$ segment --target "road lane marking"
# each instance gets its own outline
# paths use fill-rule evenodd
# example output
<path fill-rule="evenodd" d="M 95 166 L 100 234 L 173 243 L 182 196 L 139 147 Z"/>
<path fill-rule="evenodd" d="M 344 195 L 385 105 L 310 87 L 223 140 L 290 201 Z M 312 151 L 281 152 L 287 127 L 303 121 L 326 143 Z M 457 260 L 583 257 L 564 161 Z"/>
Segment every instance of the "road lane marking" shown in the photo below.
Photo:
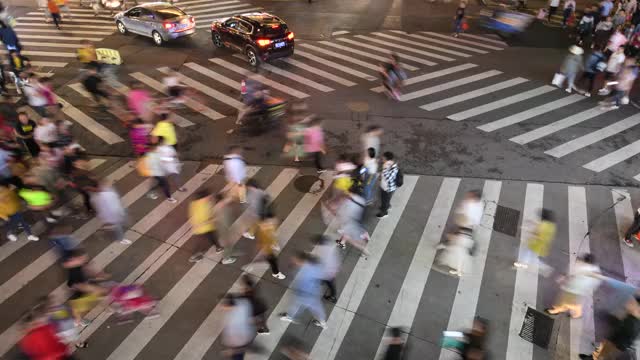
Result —
<path fill-rule="evenodd" d="M 245 105 L 241 102 L 208 86 L 207 86 L 188 77 L 183 74 L 180 74 L 181 81 L 188 86 L 194 89 L 207 96 L 208 96 L 237 109 L 244 109 Z M 171 70 L 167 67 L 157 68 L 157 70 L 164 74 L 170 74 Z"/>
<path fill-rule="evenodd" d="M 516 78 L 497 83 L 486 87 L 448 98 L 421 106 L 422 109 L 430 111 L 455 104 L 472 99 L 505 89 L 528 81 L 527 79 L 521 78 Z"/>
<path fill-rule="evenodd" d="M 375 71 L 379 71 L 379 65 L 370 63 L 356 59 L 350 56 L 338 53 L 319 47 L 311 45 L 306 43 L 296 45 L 299 47 L 302 47 L 313 50 L 315 52 L 346 61 L 359 66 Z"/>
<path fill-rule="evenodd" d="M 640 139 L 625 146 L 592 161 L 582 166 L 595 172 L 600 172 L 607 169 L 640 153 Z"/>
<path fill-rule="evenodd" d="M 472 82 L 478 81 L 501 74 L 503 72 L 496 70 L 491 70 L 484 72 L 480 73 L 463 78 L 454 80 L 427 88 L 408 93 L 402 94 L 399 98 L 400 101 L 408 101 L 435 93 L 450 89 L 461 86 L 466 85 Z"/>
<path fill-rule="evenodd" d="M 435 46 L 415 41 L 405 39 L 400 37 L 394 36 L 388 34 L 377 32 L 371 34 L 377 36 L 386 38 L 390 40 L 407 44 L 428 49 L 434 50 L 451 55 L 459 56 L 464 58 L 471 57 L 472 55 L 453 50 L 446 49 L 439 46 Z"/>
<path fill-rule="evenodd" d="M 355 41 L 347 38 L 338 38 L 335 40 L 357 46 L 384 53 L 384 54 L 389 55 L 394 52 L 390 50 L 380 47 Z M 431 66 L 437 65 L 437 63 L 410 55 L 403 53 L 395 52 L 401 59 L 406 60 L 410 60 L 424 65 Z"/>
<path fill-rule="evenodd" d="M 482 54 L 487 54 L 488 52 L 484 50 L 476 49 L 468 46 L 456 44 L 449 41 L 435 39 L 423 36 L 416 34 L 411 34 L 403 31 L 395 30 L 391 30 L 393 33 L 405 35 L 410 37 L 435 43 L 443 45 L 450 47 L 457 48 L 477 53 Z"/>
<path fill-rule="evenodd" d="M 321 70 L 316 67 L 311 66 L 299 61 L 292 58 L 285 58 L 281 60 L 292 65 L 300 68 L 306 71 L 325 78 L 345 86 L 351 87 L 356 85 L 356 83 L 335 75 L 331 73 Z"/>
<path fill-rule="evenodd" d="M 425 34 L 432 36 L 446 39 L 449 41 L 456 43 L 462 43 L 471 45 L 488 49 L 495 50 L 503 50 L 503 47 L 498 47 L 490 45 L 479 43 L 476 41 L 468 40 L 457 38 L 447 35 L 424 31 L 419 32 Z M 498 42 L 500 45 L 507 46 L 504 42 Z M 493 42 L 493 40 L 482 39 L 489 42 Z"/>
<path fill-rule="evenodd" d="M 110 145 L 111 145 L 125 141 L 121 137 L 117 135 L 110 130 L 87 115 L 59 96 L 55 95 L 59 103 L 62 104 L 62 110 L 66 115 L 105 142 Z"/>
<path fill-rule="evenodd" d="M 370 58 L 378 61 L 382 63 L 388 62 L 389 58 L 372 54 L 368 52 L 358 50 L 351 47 L 344 46 L 327 41 L 320 41 L 321 44 L 339 49 L 340 50 L 354 53 L 364 57 Z M 418 68 L 411 65 L 405 63 L 401 63 L 402 68 L 412 71 L 418 70 Z"/>
<path fill-rule="evenodd" d="M 334 62 L 307 52 L 300 50 L 295 50 L 295 56 L 300 56 L 308 59 L 322 64 L 326 66 L 331 67 L 340 71 L 369 81 L 373 81 L 378 79 L 377 77 L 361 72 L 352 68 L 341 65 Z"/>
<path fill-rule="evenodd" d="M 359 35 L 355 35 L 355 37 L 366 41 L 375 43 L 385 45 L 389 47 L 395 48 L 410 52 L 415 53 L 437 59 L 445 61 L 454 61 L 455 59 L 453 58 L 422 50 L 411 47 L 400 45 L 393 42 L 386 41 L 376 38 L 369 36 Z"/>
<path fill-rule="evenodd" d="M 406 86 L 429 80 L 440 77 L 456 73 L 462 71 L 477 67 L 477 65 L 468 63 L 447 68 L 440 70 L 409 78 L 404 81 L 404 85 Z M 379 93 L 384 91 L 384 86 L 380 86 L 370 89 L 373 91 Z"/>

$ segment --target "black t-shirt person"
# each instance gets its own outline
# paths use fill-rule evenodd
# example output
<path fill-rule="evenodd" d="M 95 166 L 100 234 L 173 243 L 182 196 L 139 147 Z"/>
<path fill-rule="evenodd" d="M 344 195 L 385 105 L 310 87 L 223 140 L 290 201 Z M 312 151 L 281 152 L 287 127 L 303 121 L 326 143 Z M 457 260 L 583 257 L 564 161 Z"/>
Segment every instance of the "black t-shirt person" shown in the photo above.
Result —
<path fill-rule="evenodd" d="M 37 125 L 35 121 L 30 119 L 25 123 L 18 121 L 15 126 L 15 132 L 19 139 L 24 145 L 29 153 L 32 157 L 37 157 L 40 151 L 40 149 L 34 138 L 34 132 Z"/>

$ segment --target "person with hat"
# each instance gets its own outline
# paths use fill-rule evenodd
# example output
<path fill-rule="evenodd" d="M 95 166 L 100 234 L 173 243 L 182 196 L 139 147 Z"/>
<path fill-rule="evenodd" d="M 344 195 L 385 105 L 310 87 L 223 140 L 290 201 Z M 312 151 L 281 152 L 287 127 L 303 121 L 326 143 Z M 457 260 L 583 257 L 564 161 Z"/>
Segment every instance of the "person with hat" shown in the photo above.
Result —
<path fill-rule="evenodd" d="M 578 72 L 582 71 L 584 67 L 583 57 L 582 55 L 584 52 L 582 48 L 576 45 L 574 45 L 569 48 L 569 53 L 563 62 L 559 72 L 561 74 L 565 77 L 567 84 L 566 92 L 570 94 L 575 87 L 574 83 Z M 554 81 L 554 85 L 561 87 L 564 81 Z"/>

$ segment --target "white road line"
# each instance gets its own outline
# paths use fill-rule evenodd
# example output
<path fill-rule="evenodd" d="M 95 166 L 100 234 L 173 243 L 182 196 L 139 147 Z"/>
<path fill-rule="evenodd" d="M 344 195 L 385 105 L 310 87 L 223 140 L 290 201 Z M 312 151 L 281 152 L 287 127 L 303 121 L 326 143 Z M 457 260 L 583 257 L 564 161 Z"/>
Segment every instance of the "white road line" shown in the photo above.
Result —
<path fill-rule="evenodd" d="M 521 78 L 516 78 L 497 83 L 486 87 L 448 98 L 421 106 L 422 109 L 430 111 L 455 104 L 482 96 L 508 88 L 528 81 L 527 79 Z"/>
<path fill-rule="evenodd" d="M 581 95 L 571 95 L 533 108 L 489 123 L 477 127 L 477 128 L 486 132 L 491 132 L 512 125 L 519 123 L 532 118 L 558 109 L 585 99 L 585 97 Z"/>
<path fill-rule="evenodd" d="M 60 67 L 64 67 L 69 63 L 65 62 L 45 61 L 30 61 L 30 65 L 37 67 L 54 67 L 58 68 Z"/>
<path fill-rule="evenodd" d="M 640 153 L 640 139 L 613 152 L 607 154 L 582 166 L 595 172 L 600 172 L 607 169 Z"/>
<path fill-rule="evenodd" d="M 538 274 L 539 270 L 537 261 L 529 264 L 528 269 L 516 268 L 516 275 L 507 343 L 506 359 L 533 360 L 533 344 L 523 339 L 519 336 L 520 331 L 526 312 L 529 307 L 536 309 L 537 303 Z M 528 243 L 531 233 L 535 229 L 525 227 L 536 223 L 539 219 L 538 212 L 543 208 L 544 186 L 540 184 L 536 184 L 528 183 L 526 188 L 524 205 L 522 215 L 522 227 L 520 231 L 520 242 L 518 259 L 521 259 L 528 250 Z"/>
<path fill-rule="evenodd" d="M 110 20 L 88 19 L 83 19 L 79 21 L 84 23 L 105 24 L 114 24 L 114 20 Z M 28 13 L 31 15 L 41 15 L 38 17 L 34 16 L 30 17 L 21 17 L 17 20 L 19 22 L 23 20 L 34 21 L 43 21 L 43 18 L 41 13 Z M 51 24 L 47 24 L 48 26 L 52 26 Z"/>
<path fill-rule="evenodd" d="M 260 65 L 262 68 L 273 73 L 290 79 L 315 89 L 325 92 L 329 92 L 334 91 L 334 89 L 325 85 L 318 83 L 314 81 L 290 72 L 279 68 L 270 64 L 265 63 Z M 235 54 L 241 57 L 243 55 Z"/>
<path fill-rule="evenodd" d="M 306 71 L 325 78 L 329 80 L 333 81 L 342 85 L 350 87 L 356 85 L 356 83 L 335 75 L 331 73 L 321 70 L 316 67 L 311 66 L 299 61 L 292 58 L 283 58 L 281 60 L 287 63 L 300 68 Z"/>
<path fill-rule="evenodd" d="M 78 41 L 87 40 L 97 42 L 102 40 L 104 38 L 88 37 L 75 37 L 77 38 L 71 37 L 60 36 L 42 35 L 37 35 L 21 34 L 19 37 L 22 39 L 48 39 L 53 40 L 74 41 Z"/>
<path fill-rule="evenodd" d="M 311 45 L 307 43 L 297 44 L 297 47 L 302 47 L 313 50 L 313 51 L 336 58 L 355 64 L 374 71 L 378 71 L 379 67 L 378 65 L 359 60 L 347 55 L 345 55 L 319 47 Z"/>
<path fill-rule="evenodd" d="M 196 63 L 191 63 L 183 64 L 187 67 L 199 73 L 228 86 L 239 91 L 240 91 L 241 86 L 240 82 L 234 80 L 216 72 L 210 69 L 204 67 Z"/>
<path fill-rule="evenodd" d="M 461 179 L 457 178 L 443 178 L 437 197 L 429 214 L 428 219 L 401 288 L 396 300 L 390 317 L 386 325 L 394 327 L 398 326 L 408 330 L 412 328 L 419 305 L 423 295 L 428 278 L 436 253 L 436 248 L 442 237 Z M 387 345 L 383 338 L 378 348 L 375 359 L 380 359 Z"/>
<path fill-rule="evenodd" d="M 486 54 L 489 52 L 482 50 L 473 48 L 468 46 L 456 44 L 449 41 L 435 39 L 423 36 L 416 34 L 410 34 L 406 32 L 397 30 L 389 30 L 391 32 L 408 36 L 414 38 L 424 40 L 443 45 L 450 47 L 457 48 L 481 54 Z"/>
<path fill-rule="evenodd" d="M 465 85 L 466 85 L 472 82 L 478 81 L 494 76 L 501 74 L 503 72 L 496 70 L 492 70 L 480 73 L 463 78 L 454 80 L 449 82 L 438 85 L 423 89 L 401 95 L 399 99 L 401 101 L 408 101 L 442 91 Z"/>
<path fill-rule="evenodd" d="M 85 28 L 87 27 L 95 29 L 100 29 L 111 30 L 115 31 L 116 29 L 115 25 L 109 26 L 101 26 L 88 24 L 84 25 L 74 24 L 64 24 L 65 29 L 66 28 Z M 18 22 L 16 25 L 16 31 L 18 31 L 23 30 L 19 27 L 21 26 L 38 27 L 50 27 L 51 25 L 52 24 L 42 23 L 26 23 Z"/>
<path fill-rule="evenodd" d="M 468 63 L 447 68 L 440 70 L 409 78 L 404 81 L 405 86 L 414 84 L 425 81 L 444 76 L 456 73 L 462 71 L 477 67 L 477 65 Z M 380 86 L 370 89 L 373 91 L 378 93 L 384 91 L 384 86 Z"/>
<path fill-rule="evenodd" d="M 25 239 L 13 242 L 11 241 L 6 242 L 0 246 L 0 263 L 30 242 Z M 43 221 L 39 221 L 35 224 L 31 225 L 31 229 L 34 234 L 40 234 L 44 229 L 45 224 Z M 104 159 L 91 159 L 88 164 L 89 166 L 89 170 L 93 170 L 107 161 Z M 82 198 L 78 195 L 68 202 L 58 207 L 59 210 L 77 203 Z M 130 165 L 126 164 L 124 166 L 117 170 L 113 173 L 106 177 L 110 181 L 118 181 L 110 176 L 121 173 L 123 167 L 130 169 Z"/>
<path fill-rule="evenodd" d="M 191 99 L 186 99 L 185 105 L 191 108 L 196 112 L 201 114 L 213 120 L 218 120 L 224 118 L 225 116 L 206 106 L 195 100 Z M 130 76 L 143 83 L 150 87 L 156 91 L 164 94 L 165 92 L 164 85 L 158 81 L 142 73 L 138 72 L 136 73 L 129 74 Z"/>
<path fill-rule="evenodd" d="M 495 213 L 500 196 L 501 188 L 501 182 L 497 181 L 485 181 L 482 193 L 482 198 L 485 205 L 484 212 L 481 223 L 473 232 L 473 237 L 477 248 L 476 253 L 472 258 L 469 267 L 470 270 L 459 279 L 455 298 L 451 309 L 449 321 L 446 330 L 466 329 L 471 328 L 472 322 L 476 312 L 480 289 L 484 272 L 487 255 L 491 239 Z M 439 360 L 458 359 L 458 355 L 449 350 L 443 349 L 440 354 Z"/>
<path fill-rule="evenodd" d="M 421 50 L 411 47 L 400 45 L 393 42 L 386 41 L 376 38 L 369 36 L 359 35 L 355 35 L 355 37 L 363 40 L 380 44 L 410 52 L 415 53 L 437 59 L 445 61 L 453 61 L 456 59 L 434 53 Z"/>
<path fill-rule="evenodd" d="M 545 152 L 547 154 L 556 157 L 561 157 L 588 146 L 640 124 L 640 114 L 636 114 L 632 116 L 619 121 L 600 129 L 555 147 Z"/>
<path fill-rule="evenodd" d="M 76 44 L 69 44 L 46 42 L 36 42 L 24 41 L 26 42 L 21 42 L 22 45 L 27 47 L 31 46 L 44 47 L 56 47 L 67 48 L 78 49 L 80 45 Z"/>
<path fill-rule="evenodd" d="M 96 136 L 108 144 L 111 145 L 125 141 L 122 138 L 78 109 L 62 98 L 56 95 L 58 101 L 63 105 L 62 110 L 67 116 L 91 132 Z"/>
<path fill-rule="evenodd" d="M 227 95 L 212 88 L 194 80 L 182 74 L 180 76 L 183 83 L 205 95 L 215 99 L 237 109 L 242 109 L 246 106 L 243 103 Z M 169 74 L 171 70 L 167 67 L 164 67 L 156 69 L 160 72 L 164 74 Z"/>
<path fill-rule="evenodd" d="M 192 236 L 190 221 L 186 221 L 181 227 L 170 236 L 168 240 L 159 247 L 150 255 L 133 271 L 121 282 L 124 284 L 130 284 L 135 282 L 137 284 L 144 284 L 156 271 L 160 269 L 165 262 L 189 240 Z M 85 341 L 108 320 L 113 313 L 108 308 L 110 304 L 105 301 L 90 311 L 84 318 L 92 321 L 87 327 L 81 330 L 81 341 Z M 247 176 L 252 177 L 260 170 L 260 167 L 247 167 Z M 215 255 L 215 251 L 209 251 L 202 261 L 211 261 L 209 255 Z M 170 318 L 170 314 L 163 312 L 160 316 Z M 197 279 L 198 283 L 203 280 L 206 276 Z M 191 290 L 196 289 L 194 285 Z"/>
<path fill-rule="evenodd" d="M 235 7 L 244 6 L 239 1 L 233 0 L 235 1 L 227 1 L 218 3 L 212 3 L 208 1 L 207 2 L 203 4 L 202 2 L 195 2 L 188 4 L 180 4 L 180 8 L 181 8 L 186 12 L 190 14 L 192 9 L 204 8 L 208 8 L 213 11 L 214 10 L 219 10 L 224 9 L 220 7 L 216 8 L 211 8 L 212 5 L 215 4 L 216 6 L 221 5 L 236 4 Z"/>
<path fill-rule="evenodd" d="M 221 301 L 214 308 L 174 359 L 175 360 L 201 360 L 220 334 L 224 326 L 224 319 Z M 284 248 L 288 242 L 302 224 L 306 218 L 325 192 L 328 187 L 324 187 L 319 194 L 306 193 L 276 231 L 280 247 Z M 259 264 L 252 264 L 253 269 L 250 273 L 260 278 L 264 275 L 268 268 Z M 230 292 L 234 292 L 241 288 L 242 282 L 239 277 L 232 286 Z M 320 177 L 326 180 L 330 179 L 332 175 L 324 174 Z M 261 256 L 259 253 L 253 261 L 259 260 Z"/>
<path fill-rule="evenodd" d="M 552 123 L 535 129 L 512 138 L 510 140 L 519 144 L 523 145 L 541 138 L 552 134 L 556 132 L 586 121 L 602 114 L 610 110 L 602 110 L 600 106 L 597 106 L 592 108 L 570 116 Z"/>
<path fill-rule="evenodd" d="M 448 54 L 463 57 L 465 58 L 473 56 L 472 55 L 453 50 L 446 49 L 439 46 L 435 46 L 415 41 L 408 40 L 400 37 L 394 36 L 388 34 L 377 32 L 371 34 L 374 35 L 386 38 L 392 41 L 399 42 L 415 46 L 429 49 L 434 50 Z"/>
<path fill-rule="evenodd" d="M 503 50 L 503 48 L 485 44 L 479 43 L 476 41 L 466 40 L 442 34 L 434 33 L 432 32 L 422 31 L 420 32 L 431 36 L 443 38 L 455 43 L 463 43 L 472 45 L 493 50 Z"/>
<path fill-rule="evenodd" d="M 225 11 L 235 11 L 233 12 L 244 11 L 241 9 L 237 9 L 239 8 L 243 8 L 249 6 L 251 6 L 251 4 L 238 4 L 236 5 L 230 5 L 218 7 L 210 7 L 210 6 L 205 9 L 201 10 L 188 10 L 188 13 L 197 16 L 198 14 L 202 14 L 206 15 L 211 12 L 214 11 L 224 10 Z M 235 9 L 233 10 L 228 10 L 230 9 Z"/>
<path fill-rule="evenodd" d="M 334 62 L 307 52 L 300 50 L 296 50 L 295 53 L 296 56 L 300 56 L 308 59 L 322 64 L 326 66 L 331 67 L 340 71 L 366 80 L 371 81 L 377 80 L 377 77 L 361 72 L 352 68 L 341 65 Z"/>
<path fill-rule="evenodd" d="M 569 186 L 568 191 L 568 214 L 569 240 L 570 244 L 569 249 L 569 274 L 574 273 L 574 268 L 577 256 L 590 252 L 590 243 L 586 194 L 584 187 Z M 574 319 L 570 320 L 570 359 L 577 359 L 580 353 L 591 353 L 595 341 L 594 320 L 594 314 L 592 293 L 583 298 L 583 315 L 581 319 Z"/>
<path fill-rule="evenodd" d="M 384 53 L 387 55 L 391 54 L 393 51 L 380 47 L 355 41 L 347 38 L 338 38 L 335 40 L 357 46 Z M 397 55 L 403 60 L 410 60 L 424 65 L 431 66 L 437 65 L 437 63 L 410 55 L 404 53 L 400 53 L 396 52 Z"/>
<path fill-rule="evenodd" d="M 227 16 L 241 13 L 245 13 L 250 12 L 262 10 L 262 7 L 255 7 L 251 8 L 243 9 L 239 9 L 236 11 L 228 11 L 220 13 L 212 14 L 204 14 L 207 16 L 201 16 L 196 18 L 196 22 L 208 22 L 207 24 L 201 25 L 197 25 L 196 28 L 210 28 L 211 24 L 210 25 L 211 21 Z"/>
<path fill-rule="evenodd" d="M 373 59 L 382 62 L 387 62 L 389 57 L 385 57 L 372 54 L 368 52 L 358 50 L 351 47 L 344 46 L 327 41 L 320 41 L 321 44 L 339 49 L 345 51 L 360 55 L 361 56 Z M 405 69 L 412 71 L 418 70 L 418 68 L 411 65 L 405 63 L 401 63 L 401 66 Z"/>
<path fill-rule="evenodd" d="M 460 121 L 504 107 L 541 95 L 556 89 L 555 87 L 546 85 L 541 87 L 521 93 L 499 100 L 473 108 L 454 114 L 448 116 L 447 118 L 454 121 Z"/>
<path fill-rule="evenodd" d="M 271 80 L 261 75 L 251 75 L 253 79 L 260 82 L 265 85 L 269 86 L 282 92 L 293 96 L 299 98 L 305 98 L 310 96 L 303 92 L 294 89 Z M 246 74 L 248 70 L 231 63 L 219 58 L 208 59 L 213 62 L 239 74 Z"/>
<path fill-rule="evenodd" d="M 20 34 L 26 32 L 50 33 L 55 33 L 65 35 L 69 34 L 76 35 L 100 35 L 109 36 L 114 32 L 95 31 L 73 30 L 68 30 L 64 29 L 64 23 L 63 25 L 63 29 L 59 30 L 54 28 L 50 29 L 29 29 L 31 28 L 23 29 L 16 29 L 16 33 Z"/>
<path fill-rule="evenodd" d="M 53 57 L 76 58 L 78 54 L 74 53 L 62 52 L 44 51 L 24 50 L 20 52 L 22 53 L 21 54 L 29 56 L 38 56 Z M 0 54 L 4 55 L 8 53 L 6 50 L 0 50 Z"/>
<path fill-rule="evenodd" d="M 340 295 L 337 303 L 334 307 L 327 321 L 327 329 L 323 330 L 314 345 L 310 355 L 310 359 L 317 359 L 330 360 L 334 359 L 341 345 L 372 278 L 410 198 L 417 183 L 418 177 L 414 176 L 405 176 L 405 185 L 398 189 L 392 199 L 393 210 L 386 219 L 380 220 L 371 236 L 371 240 L 368 245 L 368 250 L 371 254 L 366 258 L 359 258 L 357 263 Z"/>
<path fill-rule="evenodd" d="M 211 0 L 195 0 L 191 1 L 187 1 L 176 3 L 176 5 L 182 8 L 185 8 L 190 5 L 195 4 L 202 4 L 200 3 L 212 4 Z M 218 4 L 220 5 L 233 3 L 237 3 L 241 2 L 237 0 L 232 0 L 230 1 L 217 2 L 214 4 Z"/>
<path fill-rule="evenodd" d="M 495 40 L 486 38 L 486 37 L 476 35 L 465 33 L 461 33 L 460 36 L 468 38 L 470 38 L 482 41 L 493 43 L 501 46 L 506 47 L 509 45 L 503 41 Z"/>
<path fill-rule="evenodd" d="M 336 31 L 332 33 L 332 36 L 335 36 L 342 35 L 350 33 L 349 31 L 342 30 L 340 31 Z"/>
<path fill-rule="evenodd" d="M 175 124 L 182 128 L 192 126 L 194 125 L 194 123 L 187 119 L 181 116 L 175 112 L 171 113 L 171 117 L 173 117 Z M 120 93 L 124 96 L 125 96 L 129 93 L 130 88 L 121 83 L 117 81 L 112 80 L 114 83 L 114 85 L 117 85 L 114 89 Z"/>

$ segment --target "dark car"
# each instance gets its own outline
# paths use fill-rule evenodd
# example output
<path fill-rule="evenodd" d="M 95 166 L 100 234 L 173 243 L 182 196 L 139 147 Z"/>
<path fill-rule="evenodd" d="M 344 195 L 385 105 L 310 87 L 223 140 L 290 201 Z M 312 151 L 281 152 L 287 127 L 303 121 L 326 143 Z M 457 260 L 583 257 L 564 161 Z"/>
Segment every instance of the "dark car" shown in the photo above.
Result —
<path fill-rule="evenodd" d="M 236 15 L 229 18 L 218 19 L 211 24 L 211 34 L 213 43 L 217 48 L 228 47 L 239 51 L 247 56 L 248 61 L 252 66 L 256 66 L 262 61 L 278 58 L 292 56 L 294 49 L 294 33 L 290 31 L 286 23 L 276 16 L 263 12 L 258 13 L 249 13 Z"/>

